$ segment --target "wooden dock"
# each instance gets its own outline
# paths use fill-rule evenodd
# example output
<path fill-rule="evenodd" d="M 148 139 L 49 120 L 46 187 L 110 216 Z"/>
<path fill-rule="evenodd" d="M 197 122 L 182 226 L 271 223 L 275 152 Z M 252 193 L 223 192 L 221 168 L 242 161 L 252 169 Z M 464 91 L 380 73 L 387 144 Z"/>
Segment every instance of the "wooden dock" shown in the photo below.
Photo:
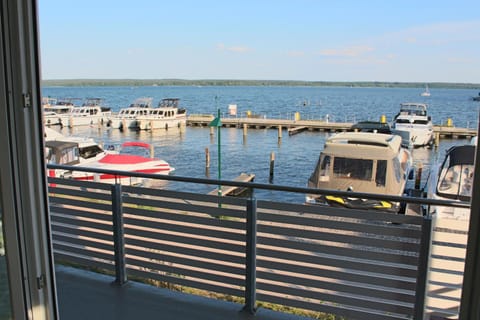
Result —
<path fill-rule="evenodd" d="M 236 196 L 244 192 L 244 188 L 232 186 L 223 186 L 221 190 L 221 195 L 224 196 Z M 233 181 L 242 182 L 251 182 L 254 180 L 255 176 L 254 174 L 241 173 L 238 177 L 234 178 Z M 218 195 L 218 188 L 215 189 L 208 193 L 210 195 Z"/>
<path fill-rule="evenodd" d="M 222 127 L 229 128 L 241 128 L 264 129 L 278 129 L 279 127 L 286 130 L 290 133 L 295 134 L 304 131 L 331 132 L 349 131 L 354 123 L 346 122 L 330 122 L 322 120 L 297 120 L 277 119 L 255 118 L 232 118 L 226 117 L 221 119 Z M 441 138 L 464 139 L 469 139 L 477 135 L 477 129 L 465 128 L 443 125 L 434 125 L 434 132 Z M 190 115 L 187 119 L 187 126 L 193 126 L 208 127 L 210 123 L 215 117 L 212 115 Z"/>

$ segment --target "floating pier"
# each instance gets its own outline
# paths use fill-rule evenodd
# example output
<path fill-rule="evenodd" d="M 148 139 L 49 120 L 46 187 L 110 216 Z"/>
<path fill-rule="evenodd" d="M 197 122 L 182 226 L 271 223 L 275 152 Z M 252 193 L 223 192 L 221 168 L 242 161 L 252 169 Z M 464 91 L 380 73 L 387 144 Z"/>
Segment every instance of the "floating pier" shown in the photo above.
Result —
<path fill-rule="evenodd" d="M 246 188 L 231 186 L 225 186 L 220 190 L 222 190 L 221 194 L 223 195 L 221 196 L 236 196 L 244 192 Z M 242 182 L 251 182 L 254 180 L 255 176 L 254 174 L 241 173 L 240 175 L 233 179 L 233 181 Z M 218 195 L 218 188 L 208 193 L 210 195 Z"/>
<path fill-rule="evenodd" d="M 222 127 L 231 128 L 242 128 L 246 133 L 246 128 L 259 129 L 277 129 L 280 127 L 289 131 L 289 135 L 295 134 L 304 131 L 331 132 L 349 131 L 354 123 L 348 122 L 334 122 L 322 120 L 299 120 L 277 119 L 255 118 L 233 118 L 225 117 L 221 119 Z M 477 135 L 477 129 L 455 127 L 448 123 L 444 125 L 434 125 L 434 131 L 438 138 L 469 139 Z M 208 127 L 209 123 L 214 119 L 214 115 L 190 115 L 187 119 L 187 126 L 193 126 Z"/>

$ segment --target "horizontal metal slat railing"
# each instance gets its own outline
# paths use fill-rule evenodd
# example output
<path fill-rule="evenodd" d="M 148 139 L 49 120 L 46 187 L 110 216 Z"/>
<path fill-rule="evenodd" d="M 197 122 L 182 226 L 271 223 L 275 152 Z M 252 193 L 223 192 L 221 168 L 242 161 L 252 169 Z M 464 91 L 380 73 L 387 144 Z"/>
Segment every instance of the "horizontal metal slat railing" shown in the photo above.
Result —
<path fill-rule="evenodd" d="M 431 221 L 429 217 L 397 215 L 386 213 L 267 201 L 250 198 L 230 198 L 175 190 L 143 188 L 55 178 L 48 177 L 55 258 L 89 267 L 94 266 L 114 273 L 119 284 L 134 278 L 164 282 L 170 286 L 183 286 L 243 298 L 246 311 L 253 313 L 258 303 L 271 303 L 362 319 L 389 319 L 408 318 L 421 319 L 423 314 Z M 253 189 L 269 189 L 283 192 L 320 193 L 324 190 L 169 176 L 135 174 L 150 178 L 216 185 L 230 185 Z M 407 199 L 413 203 L 440 202 L 421 199 Z M 394 197 L 378 196 L 383 199 L 399 200 Z M 49 169 L 66 167 L 49 165 Z M 90 171 L 112 172 L 97 169 Z"/>

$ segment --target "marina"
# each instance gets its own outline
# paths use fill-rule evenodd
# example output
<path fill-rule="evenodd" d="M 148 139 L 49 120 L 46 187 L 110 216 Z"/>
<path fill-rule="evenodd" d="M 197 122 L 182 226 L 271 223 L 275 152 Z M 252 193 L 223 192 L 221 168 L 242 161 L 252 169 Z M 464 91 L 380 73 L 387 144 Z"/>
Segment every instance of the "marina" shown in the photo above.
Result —
<path fill-rule="evenodd" d="M 43 87 L 43 95 L 51 97 L 78 97 L 82 99 L 93 96 L 102 97 L 113 113 L 118 113 L 122 107 L 140 97 L 153 97 L 153 104 L 157 104 L 166 97 L 178 97 L 188 113 L 185 127 L 150 130 L 119 130 L 104 125 L 76 126 L 71 128 L 56 126 L 50 127 L 65 135 L 89 137 L 105 145 L 120 145 L 126 141 L 141 141 L 153 146 L 155 153 L 175 168 L 174 175 L 207 178 L 216 178 L 218 169 L 218 141 L 216 131 L 209 125 L 219 110 L 221 115 L 221 144 L 222 178 L 232 180 L 242 173 L 255 174 L 255 182 L 298 187 L 305 187 L 325 142 L 333 133 L 351 130 L 352 126 L 362 121 L 383 121 L 391 123 L 400 103 L 404 101 L 422 101 L 417 89 L 400 88 L 298 87 L 215 87 L 175 86 L 155 87 L 138 87 Z M 421 187 L 424 187 L 431 167 L 444 157 L 445 150 L 454 145 L 469 144 L 472 137 L 476 135 L 479 104 L 470 98 L 479 91 L 473 90 L 435 89 L 435 94 L 428 98 L 429 113 L 434 124 L 435 148 L 423 147 L 412 149 L 413 165 L 423 165 Z M 305 198 L 296 194 L 285 194 L 282 200 L 304 203 Z M 275 201 L 278 196 L 259 189 L 255 196 Z M 194 191 L 206 194 L 213 190 L 198 185 Z M 208 162 L 212 165 L 206 166 L 205 148 L 211 150 Z M 181 188 L 172 181 L 168 187 Z M 231 111 L 232 101 L 235 106 L 235 115 Z M 312 103 L 304 104 L 305 99 Z"/>

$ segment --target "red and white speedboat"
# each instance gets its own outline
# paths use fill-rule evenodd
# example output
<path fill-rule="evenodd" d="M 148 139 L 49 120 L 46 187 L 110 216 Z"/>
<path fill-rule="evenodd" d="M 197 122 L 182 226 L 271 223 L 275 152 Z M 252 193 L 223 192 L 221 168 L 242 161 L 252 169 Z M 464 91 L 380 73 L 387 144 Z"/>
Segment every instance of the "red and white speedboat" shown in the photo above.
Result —
<path fill-rule="evenodd" d="M 122 144 L 121 151 L 118 153 L 108 153 L 103 157 L 97 161 L 89 162 L 84 165 L 90 168 L 115 170 L 141 173 L 158 174 L 168 174 L 175 170 L 166 161 L 153 157 L 153 149 L 151 145 L 141 142 L 126 142 Z M 112 174 L 98 174 L 83 172 L 78 172 L 73 175 L 73 179 L 82 180 L 91 180 L 109 183 L 119 183 L 127 185 L 139 185 L 144 183 L 144 178 L 131 177 Z M 134 149 L 139 149 L 148 150 L 151 152 L 150 156 L 144 156 L 133 153 L 126 153 L 125 148 Z"/>
<path fill-rule="evenodd" d="M 47 163 L 61 164 L 75 166 L 99 169 L 103 169 L 166 175 L 175 170 L 166 161 L 153 157 L 153 147 L 147 143 L 139 142 L 125 142 L 119 151 L 105 151 L 97 144 L 90 139 L 81 141 L 78 138 L 58 137 L 54 140 L 49 139 L 45 141 Z M 48 174 L 52 176 L 68 178 L 79 180 L 88 180 L 109 183 L 119 183 L 125 185 L 142 185 L 147 181 L 143 178 L 126 176 L 114 174 L 106 174 L 68 170 L 50 170 Z M 85 154 L 85 150 L 92 150 L 94 149 L 102 152 L 96 152 L 88 157 Z M 139 150 L 144 153 L 150 152 L 149 156 L 139 155 Z M 87 141 L 90 145 L 86 147 Z"/>

